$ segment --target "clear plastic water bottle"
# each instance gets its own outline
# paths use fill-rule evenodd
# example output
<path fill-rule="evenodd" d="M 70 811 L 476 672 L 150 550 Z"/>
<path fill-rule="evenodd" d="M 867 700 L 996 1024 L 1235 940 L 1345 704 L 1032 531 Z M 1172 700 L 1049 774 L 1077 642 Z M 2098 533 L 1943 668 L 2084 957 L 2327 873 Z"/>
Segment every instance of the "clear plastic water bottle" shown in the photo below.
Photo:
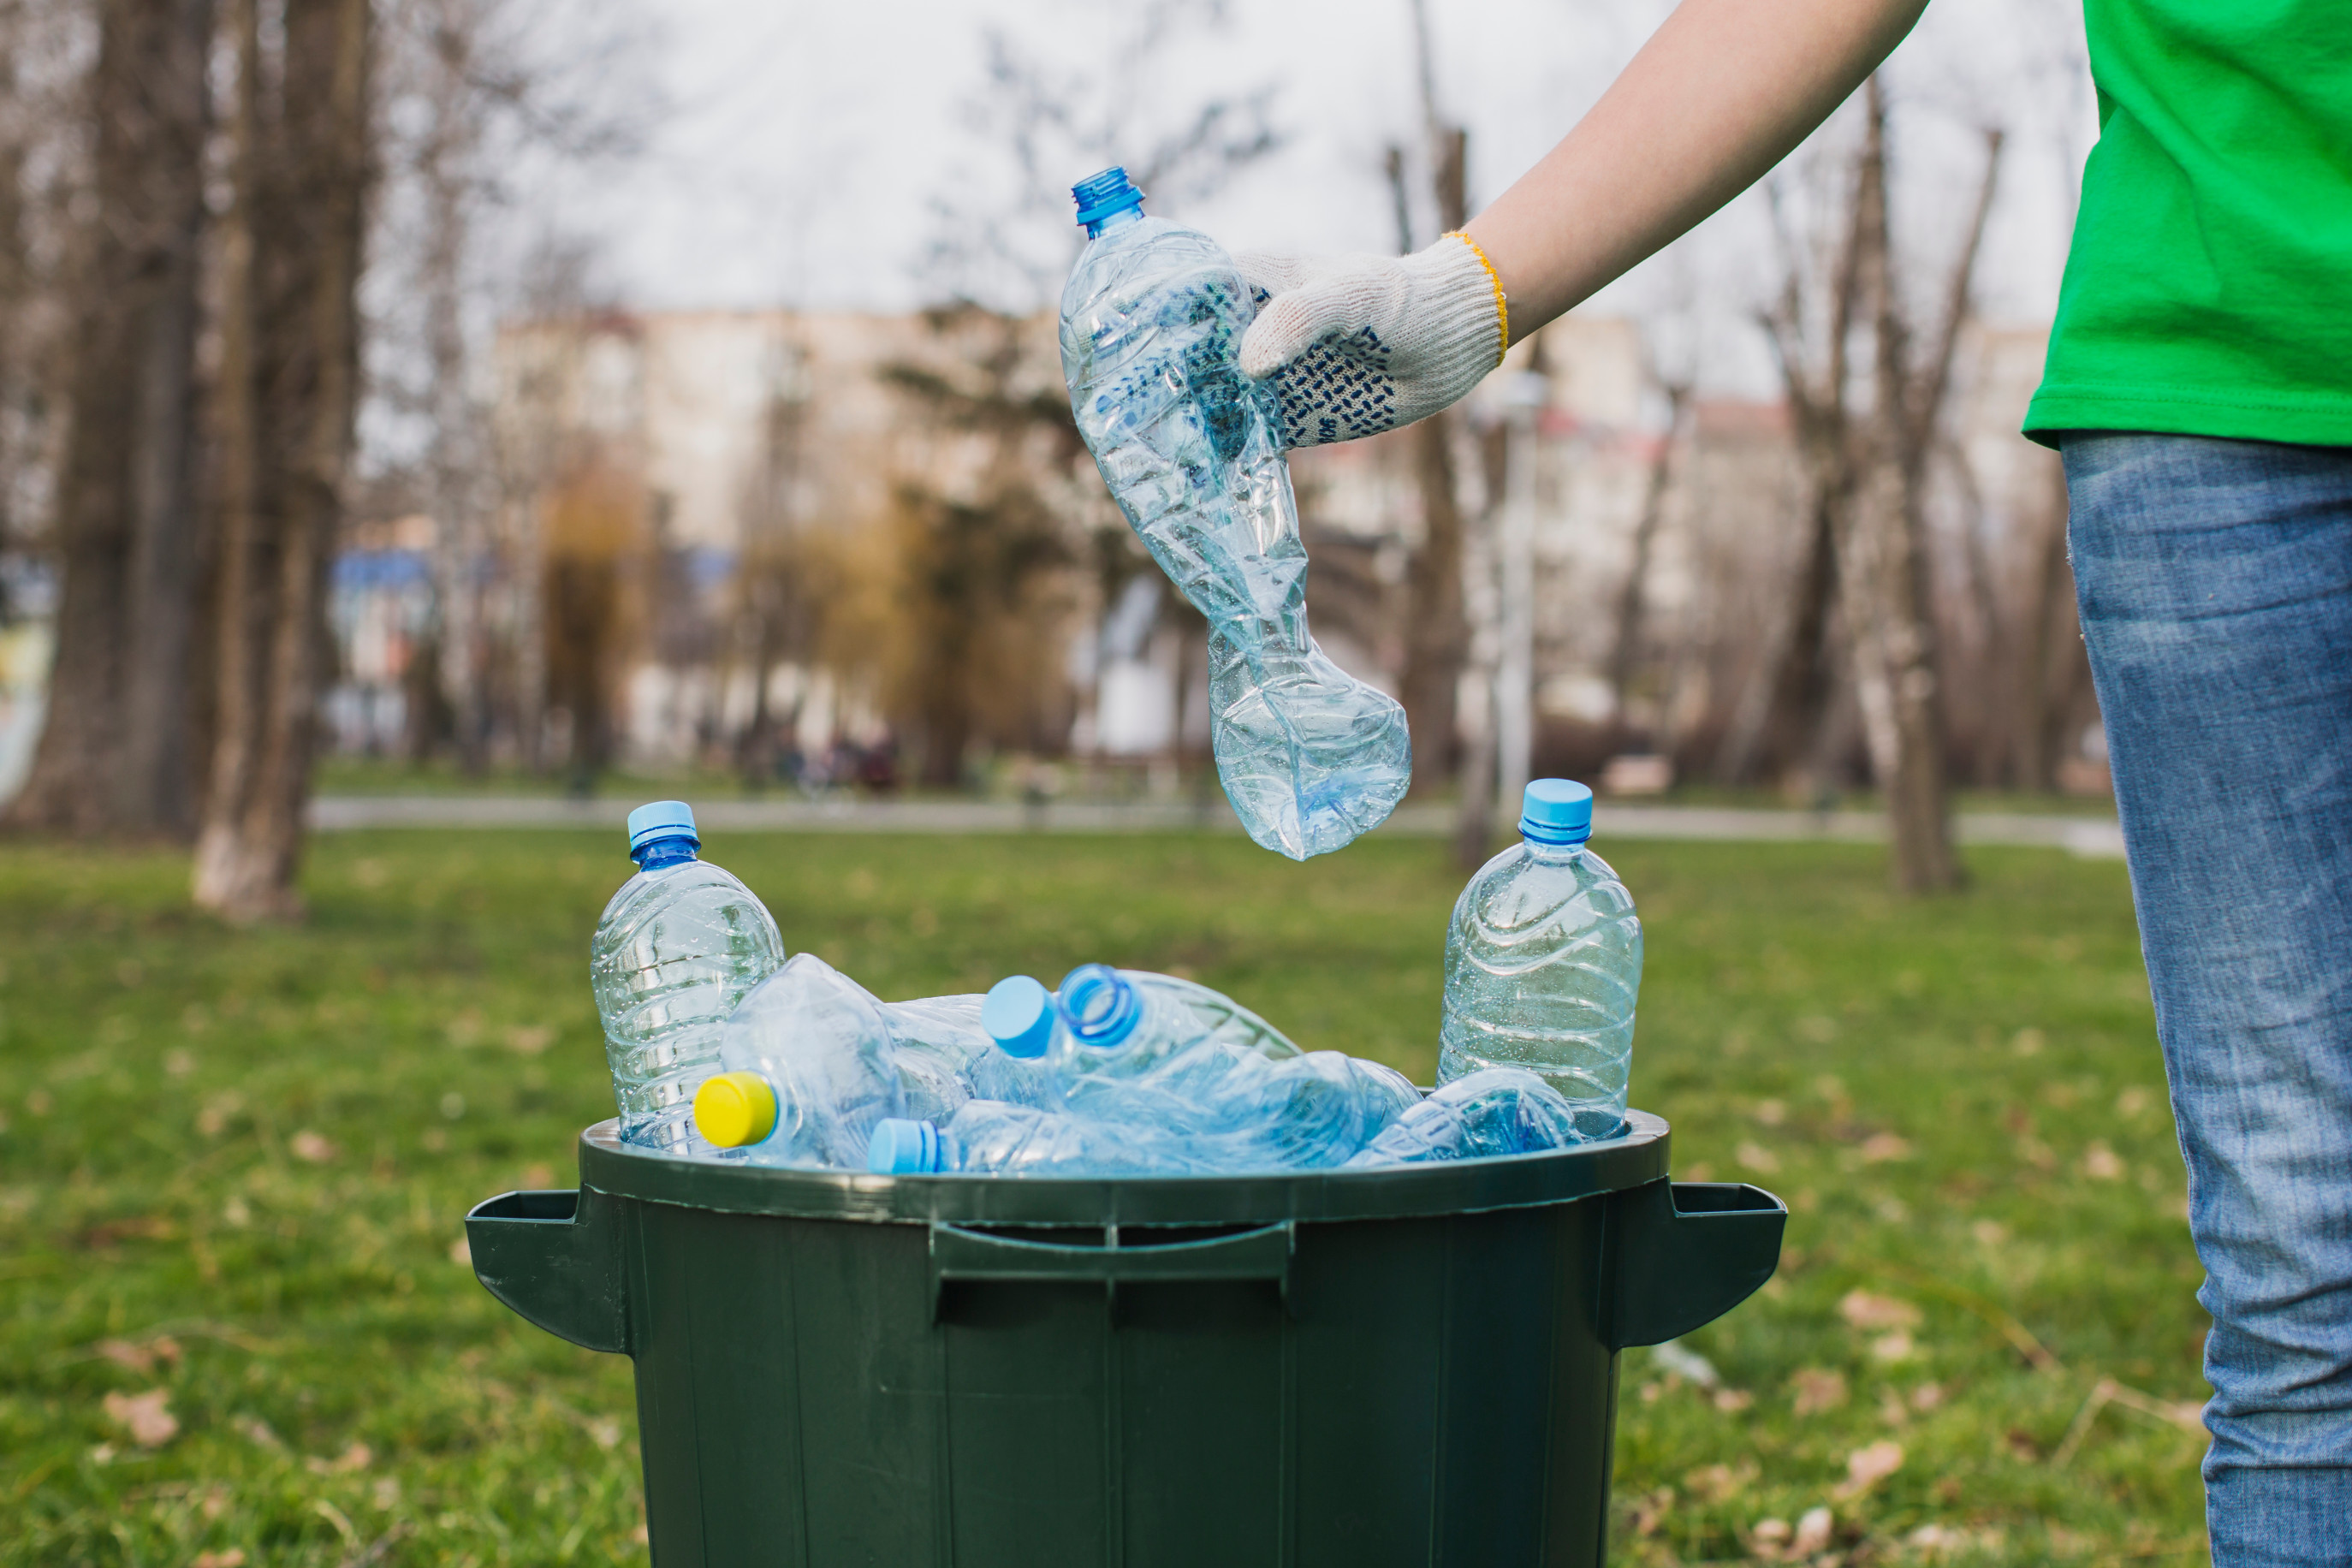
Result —
<path fill-rule="evenodd" d="M 1329 1168 L 1343 1164 L 1423 1099 L 1417 1088 L 1391 1068 L 1335 1051 L 1319 1051 L 1277 1059 L 1218 1044 L 1180 1058 L 1151 1081 L 1156 1089 L 1193 1109 L 1194 1147 L 1216 1170 L 1232 1171 Z"/>
<path fill-rule="evenodd" d="M 716 1068 L 720 1026 L 748 993 L 785 962 L 785 948 L 776 924 L 761 901 L 734 876 L 698 858 L 699 842 L 691 810 L 680 801 L 642 805 L 628 816 L 629 853 L 641 868 L 610 900 L 592 940 L 592 982 L 607 1043 L 608 1058 L 625 1142 L 656 1149 L 681 1150 L 692 1143 L 691 1100 L 698 1086 Z"/>
<path fill-rule="evenodd" d="M 1009 977 L 987 994 L 982 1023 L 1007 1057 L 1039 1061 L 1071 1109 L 1084 1110 L 1084 1100 L 1117 1084 L 1139 1080 L 1166 1068 L 1180 1056 L 1215 1044 L 1271 1058 L 1300 1056 L 1300 1048 L 1259 1016 L 1210 988 L 1179 977 L 1089 963 L 1073 970 L 1052 993 L 1028 975 Z"/>
<path fill-rule="evenodd" d="M 943 1124 L 905 1118 L 880 1121 L 868 1146 L 866 1168 L 876 1174 L 988 1173 L 1009 1176 L 1060 1177 L 1192 1174 L 1207 1170 L 1178 1137 L 1144 1124 L 1098 1121 L 1066 1112 L 974 1099 Z"/>
<path fill-rule="evenodd" d="M 881 1004 L 894 1048 L 895 1061 L 911 1118 L 943 1123 L 970 1100 L 980 1099 L 1035 1105 L 1053 1104 L 1054 1088 L 1039 1062 L 1014 1058 L 1002 1051 L 982 1024 L 984 996 L 973 994 Z"/>
<path fill-rule="evenodd" d="M 1318 1167 L 1339 1164 L 1420 1097 L 1409 1081 L 1391 1068 L 1335 1052 L 1304 1053 L 1271 1025 L 1213 989 L 1176 977 L 1089 963 L 1072 972 L 1054 993 L 1026 975 L 1012 977 L 992 990 L 983 1007 L 982 1022 L 1006 1055 L 1045 1065 L 1066 1109 L 1083 1121 L 1138 1129 L 1174 1138 L 1202 1168 L 1228 1171 Z"/>
<path fill-rule="evenodd" d="M 1398 1117 L 1346 1163 L 1352 1168 L 1485 1158 L 1546 1152 L 1592 1141 L 1581 1127 L 1586 1116 L 1533 1073 L 1513 1068 L 1486 1068 L 1445 1084 Z"/>
<path fill-rule="evenodd" d="M 754 1164 L 861 1168 L 874 1128 L 885 1118 L 904 1118 L 908 1104 L 884 1005 L 813 953 L 803 952 L 750 993 L 723 1026 L 718 1057 L 720 1069 L 701 1082 L 692 1101 L 695 1122 L 705 1140 Z"/>
<path fill-rule="evenodd" d="M 1573 781 L 1545 778 L 1526 786 L 1520 828 L 1524 841 L 1493 858 L 1475 875 L 1456 902 L 1448 932 L 1438 1078 L 1442 1086 L 1495 1066 L 1534 1071 L 1574 1108 L 1580 1129 L 1588 1140 L 1614 1137 L 1622 1125 L 1643 955 L 1643 935 L 1632 897 L 1611 868 L 1585 847 L 1591 825 L 1592 792 Z"/>
<path fill-rule="evenodd" d="M 1337 668 L 1308 635 L 1304 599 L 1307 560 L 1270 387 L 1243 376 L 1235 356 L 1255 309 L 1230 258 L 1205 235 L 1141 213 L 1142 195 L 1116 167 L 1076 185 L 1079 221 L 1089 236 L 1062 297 L 1060 346 L 1076 422 L 1111 492 L 1156 561 L 1209 622 L 1213 743 L 1222 784 L 1248 834 L 1258 844 L 1297 859 L 1339 848 L 1386 818 L 1411 782 L 1410 746 L 1404 712 L 1396 701 Z"/>

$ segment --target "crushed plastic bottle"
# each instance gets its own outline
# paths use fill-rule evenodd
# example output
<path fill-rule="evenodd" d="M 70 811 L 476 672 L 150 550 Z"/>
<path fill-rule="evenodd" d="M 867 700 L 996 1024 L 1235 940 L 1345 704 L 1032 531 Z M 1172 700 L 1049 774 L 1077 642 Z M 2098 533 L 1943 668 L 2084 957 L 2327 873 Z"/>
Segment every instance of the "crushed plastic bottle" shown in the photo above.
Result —
<path fill-rule="evenodd" d="M 1034 1105 L 1051 1104 L 1055 1091 L 1040 1064 L 1006 1056 L 982 1026 L 983 996 L 975 994 L 881 1004 L 894 1049 L 894 1058 L 911 1118 L 943 1123 L 965 1103 L 976 1098 Z"/>
<path fill-rule="evenodd" d="M 1157 1090 L 1194 1110 L 1187 1123 L 1196 1151 L 1216 1169 L 1229 1171 L 1329 1168 L 1343 1164 L 1423 1099 L 1418 1089 L 1402 1074 L 1381 1064 L 1328 1050 L 1277 1059 L 1219 1044 L 1183 1056 L 1150 1081 Z"/>
<path fill-rule="evenodd" d="M 1420 1097 L 1416 1089 L 1394 1069 L 1335 1052 L 1305 1053 L 1262 1018 L 1213 990 L 1178 977 L 1088 964 L 1071 972 L 1055 993 L 1027 976 L 1010 977 L 990 992 L 982 1021 L 1007 1057 L 1042 1062 L 1067 1110 L 1083 1122 L 1120 1126 L 1175 1140 L 1184 1158 L 1205 1169 L 1228 1171 L 1311 1168 L 1340 1164 Z"/>
<path fill-rule="evenodd" d="M 982 1020 L 1005 1056 L 1038 1061 L 1070 1109 L 1085 1110 L 1088 1099 L 1160 1071 L 1181 1056 L 1214 1044 L 1276 1059 L 1300 1056 L 1300 1048 L 1259 1016 L 1208 987 L 1182 978 L 1092 963 L 1074 968 L 1055 992 L 1028 976 L 1009 977 L 989 992 Z"/>
<path fill-rule="evenodd" d="M 753 1164 L 861 1168 L 874 1127 L 885 1118 L 904 1118 L 908 1104 L 885 1008 L 873 995 L 814 954 L 803 952 L 747 995 L 722 1029 L 718 1071 L 702 1083 L 694 1096 L 693 1115 L 703 1138 Z"/>
<path fill-rule="evenodd" d="M 665 801 L 641 805 L 628 816 L 629 853 L 641 868 L 610 900 L 592 941 L 591 969 L 625 1142 L 678 1152 L 693 1144 L 690 1107 L 695 1089 L 716 1066 L 721 1026 L 746 994 L 786 961 L 779 928 L 760 900 L 734 876 L 698 858 L 699 841 L 691 811 L 683 802 Z"/>
<path fill-rule="evenodd" d="M 1165 1131 L 1139 1124 L 1098 1121 L 1066 1112 L 974 1099 L 943 1124 L 909 1119 L 889 1119 L 878 1123 L 868 1148 L 866 1168 L 874 1173 L 989 1173 L 1007 1176 L 1048 1177 L 1192 1174 L 1207 1170 Z"/>
<path fill-rule="evenodd" d="M 1498 1067 L 1467 1075 L 1440 1088 L 1392 1121 L 1345 1163 L 1351 1168 L 1486 1158 L 1547 1152 L 1592 1141 L 1581 1129 L 1582 1114 L 1534 1073 Z"/>
<path fill-rule="evenodd" d="M 1308 635 L 1303 593 L 1307 563 L 1269 388 L 1242 376 L 1235 355 L 1255 310 L 1231 258 L 1205 235 L 1141 213 L 1142 195 L 1114 167 L 1073 188 L 1088 237 L 1061 299 L 1061 349 L 1076 422 L 1112 494 L 1160 566 L 1209 621 L 1213 743 L 1222 784 L 1251 838 L 1297 860 L 1339 848 L 1385 819 L 1410 784 L 1411 757 L 1405 714 L 1396 700 L 1339 669 Z"/>
<path fill-rule="evenodd" d="M 1643 936 L 1632 897 L 1612 868 L 1584 846 L 1591 833 L 1592 796 L 1588 787 L 1571 781 L 1546 778 L 1527 785 L 1520 827 L 1524 841 L 1491 859 L 1467 884 L 1452 914 L 1447 942 L 1438 1077 L 1441 1086 L 1496 1066 L 1534 1071 L 1571 1105 L 1586 1139 L 1613 1138 L 1622 1127 L 1643 954 Z"/>

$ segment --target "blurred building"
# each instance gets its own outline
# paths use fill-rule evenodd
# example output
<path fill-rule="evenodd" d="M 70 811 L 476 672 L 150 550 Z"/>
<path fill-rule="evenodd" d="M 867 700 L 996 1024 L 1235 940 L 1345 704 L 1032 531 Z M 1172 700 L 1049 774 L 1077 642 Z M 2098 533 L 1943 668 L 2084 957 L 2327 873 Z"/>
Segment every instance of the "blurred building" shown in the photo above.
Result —
<path fill-rule="evenodd" d="M 961 310 L 899 315 L 777 311 L 605 313 L 509 325 L 497 340 L 491 475 L 472 526 L 419 517 L 355 533 L 334 582 L 342 679 L 330 709 L 340 745 L 390 750 L 437 689 L 417 662 L 468 668 L 518 752 L 542 759 L 735 762 L 772 752 L 778 769 L 821 779 L 915 759 L 935 781 L 961 776 L 940 755 L 1067 754 L 1147 775 L 1209 742 L 1204 627 L 1137 549 L 1071 432 L 1052 321 Z M 1533 463 L 1533 697 L 1539 765 L 1584 771 L 1622 752 L 1660 753 L 1703 771 L 1769 679 L 1805 544 L 1809 499 L 1784 406 L 1692 395 L 1660 384 L 1636 321 L 1576 313 L 1517 345 L 1452 423 L 1473 622 L 1493 622 L 1511 416 L 1502 395 L 1540 366 Z M 2019 675 L 1996 671 L 2027 607 L 2048 608 L 2054 468 L 2015 431 L 2041 364 L 2041 333 L 1978 329 L 1962 355 L 1936 506 L 1937 575 L 1961 688 L 1952 713 L 1979 755 Z M 1393 692 L 1402 673 L 1409 575 L 1424 533 L 1417 432 L 1293 453 L 1316 636 L 1343 668 Z M 1491 705 L 1486 664 L 1474 658 L 1460 693 L 1466 713 Z"/>

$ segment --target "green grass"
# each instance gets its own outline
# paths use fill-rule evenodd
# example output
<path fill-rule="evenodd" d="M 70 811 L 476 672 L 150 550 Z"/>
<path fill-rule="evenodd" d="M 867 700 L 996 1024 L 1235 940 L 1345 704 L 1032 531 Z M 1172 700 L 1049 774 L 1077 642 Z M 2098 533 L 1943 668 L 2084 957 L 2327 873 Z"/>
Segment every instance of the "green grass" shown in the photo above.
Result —
<path fill-rule="evenodd" d="M 385 833 L 317 840 L 305 929 L 238 935 L 188 911 L 179 858 L 15 845 L 0 855 L 0 1564 L 246 1563 L 440 1564 L 643 1562 L 628 1365 L 565 1346 L 498 1307 L 451 1254 L 471 1203 L 513 1185 L 570 1185 L 574 1132 L 609 1111 L 583 959 L 590 927 L 625 868 L 607 836 Z M 1643 1351 L 1625 1362 L 1617 1479 L 1619 1562 L 1734 1561 L 1818 1506 L 1832 1510 L 1832 1549 L 1852 1562 L 2187 1561 L 2199 1551 L 2198 1438 L 2159 1415 L 2201 1395 L 2195 1264 L 2122 867 L 2040 852 L 1974 853 L 1969 892 L 1917 905 L 1892 900 L 1870 848 L 1633 844 L 1611 852 L 1643 905 L 1650 942 L 1634 1099 L 1674 1120 L 1679 1174 L 1758 1180 L 1791 1202 L 1787 1255 L 1766 1293 L 1688 1342 L 1721 1373 L 1709 1390 Z M 1460 880 L 1433 843 L 1372 841 L 1300 868 L 1223 837 L 952 839 L 768 836 L 710 846 L 770 901 L 785 933 L 890 997 L 980 986 L 1013 969 L 1052 974 L 1085 957 L 1188 972 L 1263 1010 L 1310 1047 L 1343 1047 L 1425 1076 L 1432 1067 L 1444 921 Z M 133 1440 L 127 1401 L 162 1390 L 177 1431 L 155 1447 Z M 1850 1485 L 1849 1458 L 1894 1443 L 1902 1464 L 1866 1489 Z M 2104 1378 L 2129 1391 L 2067 1436 Z"/>

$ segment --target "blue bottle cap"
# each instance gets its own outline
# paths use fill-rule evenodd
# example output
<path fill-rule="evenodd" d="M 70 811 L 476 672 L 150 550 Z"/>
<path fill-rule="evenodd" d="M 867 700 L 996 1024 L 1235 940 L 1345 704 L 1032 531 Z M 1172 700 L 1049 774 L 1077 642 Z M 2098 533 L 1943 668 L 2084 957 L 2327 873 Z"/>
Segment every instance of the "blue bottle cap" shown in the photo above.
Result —
<path fill-rule="evenodd" d="M 1581 783 L 1562 779 L 1538 779 L 1527 784 L 1523 796 L 1523 810 L 1518 827 L 1525 838 L 1547 844 L 1572 844 L 1584 842 L 1591 837 L 1593 796 L 1591 790 Z"/>
<path fill-rule="evenodd" d="M 998 982 L 986 994 L 981 1012 L 981 1026 L 1007 1056 L 1031 1060 L 1043 1055 L 1050 1041 L 1055 1019 L 1053 994 L 1035 978 L 1017 974 Z"/>
<path fill-rule="evenodd" d="M 1132 184 L 1123 166 L 1112 166 L 1072 186 L 1072 194 L 1078 208 L 1076 222 L 1087 227 L 1120 211 L 1141 205 L 1145 195 Z"/>
<path fill-rule="evenodd" d="M 1133 1033 L 1141 1021 L 1141 1001 L 1134 986 L 1112 966 L 1092 963 L 1074 970 L 1064 979 L 1055 995 L 1056 1010 L 1063 1024 L 1081 1045 L 1100 1049 L 1113 1049 Z"/>
<path fill-rule="evenodd" d="M 932 1173 L 939 1167 L 939 1133 L 936 1125 L 927 1121 L 886 1118 L 878 1121 L 869 1140 L 867 1168 L 872 1174 Z"/>
<path fill-rule="evenodd" d="M 700 842 L 690 806 L 684 802 L 670 800 L 649 803 L 632 809 L 627 819 L 629 850 L 633 857 L 648 845 L 663 840 L 682 837 L 691 840 L 698 849 Z"/>

